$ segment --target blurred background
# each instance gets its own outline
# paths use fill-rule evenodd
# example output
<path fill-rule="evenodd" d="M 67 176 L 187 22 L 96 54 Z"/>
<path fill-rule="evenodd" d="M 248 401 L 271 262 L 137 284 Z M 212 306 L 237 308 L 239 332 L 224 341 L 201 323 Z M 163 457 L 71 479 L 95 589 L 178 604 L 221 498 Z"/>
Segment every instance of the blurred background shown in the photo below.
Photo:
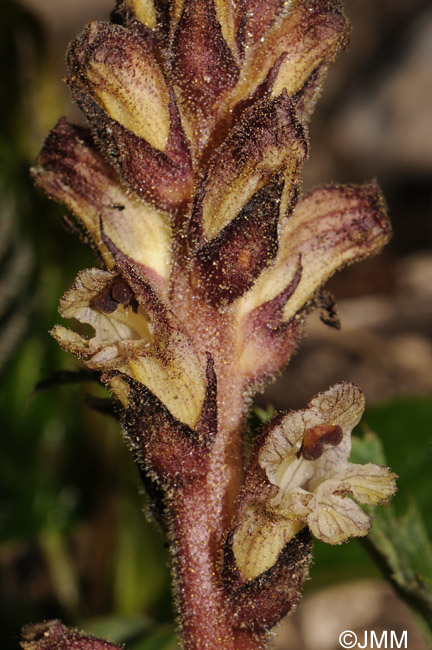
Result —
<path fill-rule="evenodd" d="M 107 396 L 89 377 L 72 373 L 81 370 L 75 360 L 61 351 L 47 332 L 58 319 L 57 302 L 80 269 L 94 264 L 91 252 L 63 227 L 63 210 L 32 188 L 28 170 L 47 133 L 62 114 L 75 121 L 81 120 L 63 83 L 65 45 L 91 19 L 108 19 L 112 0 L 0 0 L 0 72 L 2 99 L 0 105 L 0 404 L 0 633 L 4 650 L 18 649 L 21 625 L 53 617 L 126 644 L 130 650 L 173 650 L 175 646 L 165 541 L 146 520 L 137 474 L 115 421 L 91 407 Z M 347 269 L 333 278 L 329 287 L 336 297 L 343 329 L 338 333 L 322 324 L 316 314 L 310 318 L 307 338 L 285 374 L 257 400 L 258 409 L 302 407 L 317 392 L 342 379 L 352 380 L 364 389 L 369 405 L 358 434 L 370 429 L 380 437 L 388 463 L 401 477 L 390 516 L 402 517 L 394 530 L 421 530 L 423 547 L 415 552 L 423 564 L 411 574 L 432 579 L 432 556 L 424 531 L 432 532 L 430 467 L 432 462 L 432 11 L 430 0 L 345 0 L 346 11 L 353 25 L 350 49 L 334 64 L 311 125 L 311 155 L 304 172 L 304 189 L 327 182 L 362 182 L 376 176 L 386 196 L 394 229 L 394 239 L 381 256 Z M 421 636 L 415 617 L 385 581 L 363 544 L 354 540 L 339 549 L 316 544 L 315 562 L 298 612 L 279 627 L 275 641 L 278 650 L 337 650 L 339 632 L 349 628 L 363 635 L 363 630 L 408 630 L 409 650 L 423 650 L 430 646 Z"/>

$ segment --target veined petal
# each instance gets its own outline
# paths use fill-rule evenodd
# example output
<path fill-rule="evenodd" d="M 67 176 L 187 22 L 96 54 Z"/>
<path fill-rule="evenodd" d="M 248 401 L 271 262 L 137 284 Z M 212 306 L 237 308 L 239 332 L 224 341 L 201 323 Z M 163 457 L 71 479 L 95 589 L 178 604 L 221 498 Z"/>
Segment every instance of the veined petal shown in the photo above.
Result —
<path fill-rule="evenodd" d="M 312 511 L 307 519 L 307 523 L 313 535 L 317 538 L 329 544 L 339 544 L 345 541 L 351 537 L 358 537 L 366 535 L 369 531 L 371 526 L 370 518 L 365 514 L 361 508 L 350 499 L 335 495 L 330 493 L 324 488 L 318 489 L 313 500 L 309 503 Z"/>
<path fill-rule="evenodd" d="M 269 432 L 260 448 L 258 456 L 258 463 L 264 469 L 269 480 L 274 485 L 279 486 L 278 476 L 297 459 L 296 455 L 300 450 L 302 444 L 305 427 L 304 416 L 306 411 L 293 411 L 281 419 L 276 419 L 276 425 L 269 427 Z M 305 463 L 303 467 L 308 467 Z"/>
<path fill-rule="evenodd" d="M 295 173 L 306 154 L 306 145 L 304 132 L 296 119 L 288 96 L 284 95 L 270 102 L 264 102 L 254 107 L 219 149 L 212 164 L 207 178 L 203 185 L 202 192 L 193 220 L 201 221 L 203 234 L 206 239 L 211 240 L 236 217 L 252 195 L 267 183 L 273 174 L 284 170 L 286 177 L 286 186 L 283 193 L 290 196 L 296 179 Z M 281 202 L 285 205 L 288 201 L 282 196 Z"/>
<path fill-rule="evenodd" d="M 335 446 L 327 446 L 321 455 L 313 462 L 314 468 L 313 476 L 306 488 L 313 491 L 319 483 L 327 478 L 345 472 L 349 455 L 351 451 L 351 433 L 355 426 L 359 423 L 365 408 L 365 399 L 361 389 L 349 382 L 342 382 L 333 386 L 328 390 L 318 395 L 309 403 L 311 412 L 315 413 L 317 422 L 339 426 L 342 432 L 342 440 Z"/>
<path fill-rule="evenodd" d="M 281 494 L 281 498 L 278 504 L 278 511 L 285 517 L 292 520 L 297 519 L 305 522 L 307 517 L 311 511 L 309 504 L 313 497 L 312 493 L 302 488 L 296 488 Z"/>
<path fill-rule="evenodd" d="M 281 293 L 281 286 L 288 287 L 298 270 L 299 258 L 301 261 L 301 275 L 294 291 L 284 305 L 282 313 L 282 321 L 288 321 L 303 308 L 327 279 L 337 270 L 354 261 L 358 261 L 376 253 L 388 242 L 390 235 L 390 227 L 381 193 L 375 182 L 361 186 L 331 186 L 315 190 L 299 201 L 290 219 L 283 225 L 278 252 L 274 264 L 262 273 L 252 289 L 238 301 L 238 311 L 241 318 L 261 305 L 269 302 Z M 287 280 L 283 281 L 284 274 Z"/>
<path fill-rule="evenodd" d="M 63 349 L 76 355 L 78 357 L 82 359 L 83 355 L 87 356 L 88 346 L 88 341 L 76 332 L 60 325 L 55 325 L 50 333 L 53 337 Z"/>
<path fill-rule="evenodd" d="M 311 400 L 306 409 L 293 411 L 282 417 L 276 417 L 272 427 L 271 422 L 267 434 L 259 450 L 258 463 L 265 471 L 270 483 L 279 486 L 281 493 L 304 485 L 310 491 L 327 476 L 345 471 L 351 447 L 350 435 L 352 430 L 358 423 L 364 410 L 364 396 L 356 386 L 348 382 L 342 382 L 321 393 Z"/>
<path fill-rule="evenodd" d="M 362 391 L 356 386 L 350 382 L 341 382 L 320 393 L 310 401 L 308 405 L 309 409 L 315 413 L 315 417 L 319 418 L 321 422 L 339 425 L 343 430 L 345 434 L 350 434 L 352 430 L 359 422 L 365 407 L 365 400 Z"/>
<path fill-rule="evenodd" d="M 370 505 L 377 505 L 386 501 L 395 493 L 396 489 L 395 479 L 398 477 L 388 468 L 369 463 L 365 465 L 359 465 L 348 463 L 347 469 L 345 475 L 341 478 L 337 489 L 340 494 L 349 494 L 360 503 Z"/>
<path fill-rule="evenodd" d="M 123 186 L 115 173 L 105 162 L 95 148 L 93 141 L 88 130 L 68 124 L 65 120 L 61 120 L 48 137 L 32 171 L 33 176 L 40 187 L 51 197 L 60 202 L 64 203 L 72 210 L 88 232 L 99 250 L 107 267 L 111 268 L 114 263 L 112 255 L 102 240 L 100 221 L 105 233 L 121 251 L 141 266 L 143 271 L 149 279 L 159 286 L 167 282 L 170 273 L 171 247 L 171 231 L 167 214 L 133 196 Z"/>

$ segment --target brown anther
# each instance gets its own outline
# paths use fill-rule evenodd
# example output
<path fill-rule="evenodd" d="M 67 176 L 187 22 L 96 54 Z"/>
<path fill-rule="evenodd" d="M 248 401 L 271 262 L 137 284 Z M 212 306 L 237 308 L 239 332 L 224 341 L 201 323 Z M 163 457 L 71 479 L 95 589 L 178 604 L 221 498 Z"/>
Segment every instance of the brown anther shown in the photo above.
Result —
<path fill-rule="evenodd" d="M 342 442 L 343 436 L 343 432 L 340 426 L 336 425 L 319 424 L 305 431 L 303 445 L 301 450 L 301 454 L 305 460 L 316 460 L 321 457 L 321 456 L 324 451 L 324 445 L 337 446 Z"/>
<path fill-rule="evenodd" d="M 111 289 L 111 296 L 113 300 L 122 305 L 126 306 L 130 304 L 134 296 L 133 292 L 129 285 L 121 278 L 117 277 L 113 281 Z"/>
<path fill-rule="evenodd" d="M 90 306 L 106 314 L 110 314 L 115 312 L 118 306 L 118 302 L 111 296 L 111 291 L 109 286 L 104 289 L 102 293 L 93 298 L 90 302 Z"/>

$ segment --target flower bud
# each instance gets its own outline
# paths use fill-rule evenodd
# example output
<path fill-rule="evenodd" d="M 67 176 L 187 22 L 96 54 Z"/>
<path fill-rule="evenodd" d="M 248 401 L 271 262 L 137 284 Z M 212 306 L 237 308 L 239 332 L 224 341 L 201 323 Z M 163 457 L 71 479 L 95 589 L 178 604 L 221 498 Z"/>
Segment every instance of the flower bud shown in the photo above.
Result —
<path fill-rule="evenodd" d="M 116 174 L 106 163 L 96 149 L 90 133 L 85 129 L 69 125 L 65 120 L 61 120 L 48 137 L 32 171 L 33 177 L 49 196 L 67 205 L 74 213 L 99 251 L 107 268 L 112 268 L 114 259 L 103 240 L 103 233 L 121 250 L 137 264 L 150 282 L 160 289 L 165 287 L 170 273 L 171 251 L 171 230 L 167 214 L 131 195 L 122 184 Z"/>
<path fill-rule="evenodd" d="M 23 629 L 22 636 L 21 647 L 25 650 L 60 650 L 122 650 L 119 646 L 115 645 L 92 636 L 86 635 L 75 630 L 71 630 L 67 628 L 58 620 L 52 620 L 46 622 L 27 626 Z"/>
<path fill-rule="evenodd" d="M 331 186 L 314 190 L 298 202 L 291 216 L 281 224 L 278 252 L 273 262 L 260 275 L 252 288 L 237 301 L 236 307 L 240 323 L 239 338 L 244 342 L 240 363 L 245 370 L 249 369 L 254 381 L 283 367 L 293 348 L 284 348 L 288 329 L 293 328 L 300 331 L 302 321 L 317 292 L 328 278 L 337 270 L 352 262 L 375 254 L 389 241 L 391 230 L 381 192 L 374 181 L 363 186 Z"/>
<path fill-rule="evenodd" d="M 138 194 L 149 199 L 162 208 L 172 207 L 188 199 L 191 189 L 189 153 L 180 122 L 175 100 L 149 44 L 146 39 L 122 27 L 103 23 L 91 23 L 81 36 L 72 43 L 68 52 L 69 82 L 74 97 L 85 113 L 101 146 L 112 159 L 126 184 Z M 154 181 L 155 175 L 160 180 L 157 188 Z"/>

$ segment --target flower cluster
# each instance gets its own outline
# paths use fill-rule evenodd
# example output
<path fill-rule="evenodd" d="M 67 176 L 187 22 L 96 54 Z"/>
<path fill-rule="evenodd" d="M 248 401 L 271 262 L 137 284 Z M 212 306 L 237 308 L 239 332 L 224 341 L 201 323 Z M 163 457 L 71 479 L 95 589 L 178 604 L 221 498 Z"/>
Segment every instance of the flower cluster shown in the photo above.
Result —
<path fill-rule="evenodd" d="M 389 240 L 390 228 L 380 190 L 374 181 L 363 185 L 330 185 L 301 196 L 299 174 L 308 153 L 307 126 L 329 65 L 347 41 L 349 26 L 338 0 L 118 0 L 110 22 L 92 22 L 69 47 L 67 82 L 89 125 L 84 129 L 61 120 L 49 135 L 32 171 L 38 185 L 73 212 L 84 237 L 98 256 L 99 267 L 82 271 L 60 302 L 60 315 L 92 327 L 92 336 L 56 324 L 52 333 L 59 343 L 99 375 L 123 407 L 122 422 L 151 498 L 154 512 L 167 531 L 172 546 L 184 645 L 188 650 L 260 649 L 267 630 L 296 602 L 311 557 L 307 530 L 332 544 L 368 532 L 368 517 L 346 495 L 362 503 L 378 503 L 394 491 L 394 477 L 388 470 L 368 465 L 362 468 L 348 463 L 351 430 L 360 417 L 364 403 L 359 390 L 341 383 L 314 399 L 305 411 L 278 416 L 260 436 L 243 484 L 245 418 L 252 395 L 286 366 L 302 335 L 307 314 L 318 306 L 325 321 L 338 326 L 333 300 L 321 287 L 341 267 L 377 253 Z"/>
<path fill-rule="evenodd" d="M 318 0 L 261 3 L 202 0 L 171 2 L 167 8 L 147 0 L 120 0 L 110 23 L 92 23 L 71 45 L 68 53 L 69 85 L 91 128 L 72 127 L 62 119 L 48 138 L 33 170 L 37 183 L 51 196 L 72 209 L 105 269 L 84 270 L 60 304 L 61 315 L 92 325 L 96 335 L 88 340 L 58 325 L 52 332 L 62 346 L 78 355 L 90 368 L 100 371 L 124 404 L 128 404 L 128 385 L 122 378 L 133 378 L 157 396 L 175 418 L 193 428 L 198 421 L 206 393 L 206 356 L 209 352 L 216 366 L 226 366 L 228 357 L 242 391 L 252 390 L 285 365 L 294 348 L 306 310 L 319 302 L 319 288 L 334 271 L 346 264 L 377 252 L 388 239 L 389 228 L 379 190 L 373 182 L 363 186 L 332 186 L 316 190 L 298 201 L 299 171 L 307 153 L 307 123 L 329 64 L 347 39 L 348 24 L 337 2 Z"/>

